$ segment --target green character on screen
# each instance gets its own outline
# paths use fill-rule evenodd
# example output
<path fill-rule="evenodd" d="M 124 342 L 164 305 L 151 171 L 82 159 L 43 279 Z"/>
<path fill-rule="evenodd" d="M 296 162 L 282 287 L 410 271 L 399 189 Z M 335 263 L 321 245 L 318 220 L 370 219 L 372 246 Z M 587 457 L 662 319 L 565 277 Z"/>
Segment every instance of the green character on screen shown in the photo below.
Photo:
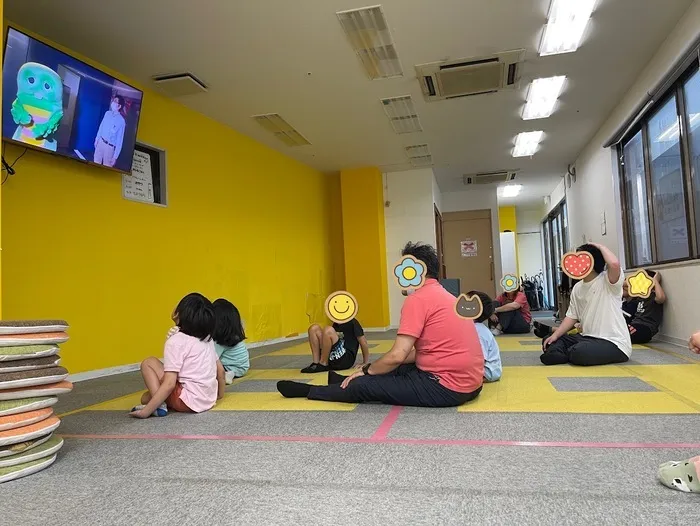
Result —
<path fill-rule="evenodd" d="M 17 98 L 12 102 L 11 113 L 14 121 L 18 126 L 13 136 L 14 140 L 49 150 L 56 151 L 57 143 L 53 136 L 60 124 L 63 114 L 63 83 L 59 75 L 51 69 L 41 64 L 29 62 L 20 67 L 17 77 Z"/>

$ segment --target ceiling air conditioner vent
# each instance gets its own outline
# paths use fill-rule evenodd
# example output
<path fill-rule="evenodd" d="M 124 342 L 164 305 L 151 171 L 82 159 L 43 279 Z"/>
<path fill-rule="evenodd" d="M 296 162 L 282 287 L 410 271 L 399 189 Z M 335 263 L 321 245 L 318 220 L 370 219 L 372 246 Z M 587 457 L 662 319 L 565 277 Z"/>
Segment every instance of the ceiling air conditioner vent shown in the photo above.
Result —
<path fill-rule="evenodd" d="M 499 171 L 495 172 L 486 172 L 463 176 L 463 184 L 466 185 L 487 184 L 509 182 L 514 180 L 517 175 L 517 171 Z"/>
<path fill-rule="evenodd" d="M 424 96 L 428 102 L 496 92 L 502 90 L 517 87 L 520 77 L 520 64 L 525 50 L 515 50 L 490 56 L 454 61 L 447 61 L 437 62 L 416 66 L 417 75 L 421 85 Z"/>

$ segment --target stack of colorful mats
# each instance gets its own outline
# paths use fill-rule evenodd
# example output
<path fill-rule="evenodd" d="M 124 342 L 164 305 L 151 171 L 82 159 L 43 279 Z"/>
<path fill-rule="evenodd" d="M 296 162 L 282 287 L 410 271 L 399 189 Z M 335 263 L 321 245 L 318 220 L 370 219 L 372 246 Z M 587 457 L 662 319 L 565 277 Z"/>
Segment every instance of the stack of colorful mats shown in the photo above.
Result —
<path fill-rule="evenodd" d="M 57 453 L 63 444 L 63 439 L 52 434 L 61 422 L 53 413 L 52 407 L 57 401 L 56 395 L 71 392 L 73 385 L 67 381 L 68 371 L 59 365 L 58 345 L 68 340 L 68 324 L 61 320 L 32 320 L 28 321 L 0 321 L 0 483 L 30 475 L 49 467 L 56 459 Z"/>

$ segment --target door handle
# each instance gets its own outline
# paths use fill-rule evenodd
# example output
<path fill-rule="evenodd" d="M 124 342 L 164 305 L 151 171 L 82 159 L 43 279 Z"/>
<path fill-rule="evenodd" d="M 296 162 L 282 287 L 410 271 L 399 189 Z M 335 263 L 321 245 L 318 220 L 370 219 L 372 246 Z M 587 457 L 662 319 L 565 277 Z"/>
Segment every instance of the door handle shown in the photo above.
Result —
<path fill-rule="evenodd" d="M 491 261 L 490 266 L 491 281 L 494 281 L 495 279 L 495 266 L 493 261 Z"/>

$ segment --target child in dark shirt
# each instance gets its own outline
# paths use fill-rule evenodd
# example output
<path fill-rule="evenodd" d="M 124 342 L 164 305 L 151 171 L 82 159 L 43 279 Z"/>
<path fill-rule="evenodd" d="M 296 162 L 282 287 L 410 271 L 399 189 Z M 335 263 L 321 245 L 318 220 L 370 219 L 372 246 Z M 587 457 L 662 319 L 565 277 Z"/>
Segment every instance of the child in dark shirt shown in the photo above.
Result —
<path fill-rule="evenodd" d="M 642 298 L 630 297 L 626 281 L 623 287 L 623 303 L 622 308 L 625 315 L 632 343 L 635 344 L 641 344 L 648 343 L 659 331 L 660 326 L 663 320 L 663 305 L 666 300 L 666 296 L 661 284 L 661 276 L 658 272 L 647 270 L 647 274 L 652 278 L 654 285 L 650 297 L 646 299 Z"/>

